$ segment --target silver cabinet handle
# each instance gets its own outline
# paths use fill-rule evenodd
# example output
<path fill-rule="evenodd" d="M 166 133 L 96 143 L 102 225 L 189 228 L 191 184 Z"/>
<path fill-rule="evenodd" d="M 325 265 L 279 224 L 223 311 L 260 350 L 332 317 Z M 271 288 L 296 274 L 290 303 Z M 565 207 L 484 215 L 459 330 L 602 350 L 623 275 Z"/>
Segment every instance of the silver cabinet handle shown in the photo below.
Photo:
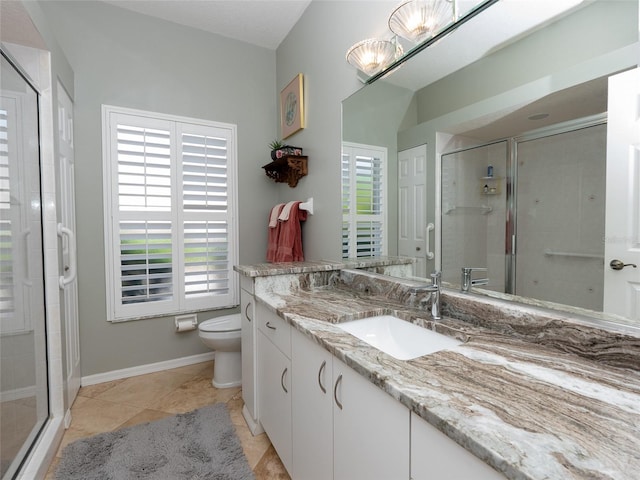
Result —
<path fill-rule="evenodd" d="M 323 361 L 318 372 L 318 383 L 321 390 L 323 394 L 326 394 L 326 389 L 322 384 L 321 380 L 321 376 L 323 371 L 326 366 L 326 361 Z"/>
<path fill-rule="evenodd" d="M 248 321 L 251 322 L 252 320 L 249 315 L 248 313 L 248 309 L 251 305 L 251 302 L 248 302 L 245 307 L 245 315 Z"/>
<path fill-rule="evenodd" d="M 343 406 L 340 402 L 337 397 L 337 391 L 338 387 L 342 380 L 342 374 L 340 374 L 337 379 L 334 386 L 334 400 L 337 406 L 342 410 Z"/>
<path fill-rule="evenodd" d="M 272 326 L 269 321 L 268 323 L 267 321 L 266 326 L 268 328 L 274 330 L 276 330 L 276 327 Z"/>
<path fill-rule="evenodd" d="M 281 386 L 285 393 L 288 393 L 288 391 L 286 387 L 285 388 L 284 379 L 286 374 L 288 370 L 288 367 L 286 367 L 283 371 L 281 377 Z"/>

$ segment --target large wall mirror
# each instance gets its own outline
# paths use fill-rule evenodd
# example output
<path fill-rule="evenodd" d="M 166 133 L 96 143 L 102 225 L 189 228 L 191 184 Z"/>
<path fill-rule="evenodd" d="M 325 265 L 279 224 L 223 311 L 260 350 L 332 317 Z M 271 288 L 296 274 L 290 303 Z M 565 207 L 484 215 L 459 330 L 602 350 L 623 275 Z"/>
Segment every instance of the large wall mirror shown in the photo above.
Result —
<path fill-rule="evenodd" d="M 416 55 L 395 72 L 368 85 L 343 101 L 343 143 L 385 150 L 386 197 L 379 204 L 384 213 L 384 246 L 378 252 L 416 257 L 416 276 L 424 276 L 438 268 L 451 288 L 460 288 L 461 266 L 486 268 L 473 274 L 474 292 L 569 311 L 602 321 L 640 326 L 640 303 L 617 310 L 606 299 L 612 273 L 607 245 L 622 241 L 606 232 L 616 206 L 611 194 L 615 179 L 607 171 L 607 136 L 611 131 L 609 78 L 637 67 L 639 58 L 638 0 L 598 0 L 572 3 L 565 11 L 543 12 L 549 2 L 534 0 L 501 0 L 443 39 Z M 638 268 L 626 267 L 622 271 L 635 285 L 640 291 L 640 262 Z M 540 16 L 518 25 L 521 16 L 520 11 L 535 9 Z M 640 238 L 632 242 L 640 249 Z"/>

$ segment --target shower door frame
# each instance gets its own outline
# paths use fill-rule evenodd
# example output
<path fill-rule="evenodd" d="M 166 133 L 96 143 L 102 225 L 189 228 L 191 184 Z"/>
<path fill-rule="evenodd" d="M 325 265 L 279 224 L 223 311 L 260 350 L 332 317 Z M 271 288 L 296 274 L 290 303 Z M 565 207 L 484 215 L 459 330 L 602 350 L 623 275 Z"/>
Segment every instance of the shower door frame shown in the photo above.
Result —
<path fill-rule="evenodd" d="M 560 123 L 534 130 L 515 136 L 492 140 L 441 153 L 439 162 L 440 166 L 439 176 L 441 182 L 443 157 L 447 155 L 456 154 L 505 142 L 507 143 L 507 154 L 505 178 L 506 208 L 506 220 L 504 241 L 505 261 L 505 293 L 515 295 L 517 270 L 517 202 L 518 187 L 517 182 L 518 175 L 517 154 L 518 144 L 524 142 L 567 133 L 600 125 L 607 124 L 607 113 L 602 113 Z M 439 215 L 442 219 L 442 192 L 440 187 Z M 439 266 L 442 270 L 442 248 L 439 250 Z M 442 247 L 442 220 L 440 221 L 440 244 Z"/>
<path fill-rule="evenodd" d="M 55 456 L 64 433 L 64 422 L 63 359 L 61 317 L 58 281 L 60 270 L 58 259 L 59 246 L 57 231 L 56 194 L 57 190 L 55 160 L 55 133 L 58 127 L 54 106 L 55 94 L 53 87 L 54 78 L 51 63 L 51 53 L 47 50 L 35 48 L 24 49 L 20 44 L 16 50 L 9 44 L 1 43 L 0 49 L 8 60 L 38 93 L 40 176 L 40 191 L 43 204 L 41 214 L 43 239 L 46 346 L 49 416 L 42 427 L 36 441 L 18 471 L 21 478 L 43 478 Z"/>
<path fill-rule="evenodd" d="M 607 124 L 607 113 L 602 113 L 560 123 L 527 132 L 509 139 L 511 144 L 508 173 L 507 190 L 507 206 L 508 216 L 512 220 L 507 222 L 507 234 L 510 239 L 507 257 L 507 287 L 505 293 L 509 294 L 518 295 L 516 291 L 517 269 L 517 226 L 518 220 L 517 209 L 518 187 L 517 183 L 518 175 L 518 144 L 525 142 L 563 134 L 601 125 Z"/>
<path fill-rule="evenodd" d="M 36 403 L 37 414 L 31 430 L 16 453 L 3 477 L 16 475 L 23 467 L 41 435 L 51 414 L 50 387 L 48 372 L 49 346 L 46 340 L 48 336 L 46 290 L 46 277 L 44 259 L 45 246 L 44 241 L 44 230 L 45 226 L 42 169 L 42 158 L 40 146 L 41 105 L 41 93 L 15 60 L 5 51 L 0 49 L 0 55 L 14 71 L 17 76 L 23 80 L 29 95 L 34 94 L 35 112 L 27 112 L 22 102 L 22 94 L 12 95 L 10 91 L 3 98 L 14 101 L 16 110 L 13 119 L 16 124 L 17 134 L 15 149 L 19 152 L 17 159 L 19 165 L 23 168 L 32 168 L 25 166 L 21 154 L 29 155 L 28 164 L 35 163 L 37 158 L 37 174 L 39 189 L 38 193 L 39 209 L 40 249 L 38 250 L 42 256 L 41 262 L 42 302 L 42 316 L 37 321 L 42 323 L 42 336 L 45 340 L 40 343 L 36 341 L 40 335 L 37 331 L 38 327 L 29 313 L 22 313 L 28 316 L 18 330 L 10 330 L 4 334 L 9 337 L 13 337 L 31 332 L 34 337 L 34 356 Z M 24 115 L 35 113 L 34 124 L 38 138 L 38 143 L 34 150 L 29 152 L 19 146 L 32 132 L 25 132 L 21 130 L 24 124 L 20 122 Z M 32 192 L 28 191 L 28 185 L 23 183 L 19 187 L 21 198 L 20 205 L 28 199 L 30 206 L 33 202 Z M 25 170 L 17 172 L 21 182 L 29 178 Z M 25 263 L 28 267 L 32 262 L 24 260 L 16 251 L 18 263 Z M 30 217 L 30 212 L 22 212 L 25 218 Z M 33 258 L 27 250 L 24 258 Z M 44 398 L 40 398 L 41 387 L 45 394 Z M 30 230 L 28 228 L 23 234 L 25 239 Z M 43 363 L 45 371 L 44 377 L 41 369 Z M 18 303 L 27 301 L 22 297 Z M 9 182 L 13 183 L 10 171 Z M 23 278 L 19 283 L 28 283 Z M 42 419 L 40 413 L 47 413 Z M 20 223 L 27 221 L 23 218 Z M 9 168 L 11 163 L 9 155 Z"/>
<path fill-rule="evenodd" d="M 512 149 L 513 138 L 501 138 L 444 152 L 439 155 L 439 170 L 437 173 L 440 186 L 438 191 L 440 198 L 437 203 L 440 211 L 436 213 L 439 218 L 439 242 L 440 248 L 437 254 L 437 264 L 439 269 L 443 272 L 442 257 L 442 246 L 444 242 L 442 240 L 443 231 L 442 224 L 443 209 L 442 200 L 442 173 L 443 157 L 447 155 L 457 154 L 502 143 L 506 143 L 506 169 L 505 176 L 506 220 L 507 228 L 505 236 L 505 290 L 510 290 L 502 293 L 510 293 L 511 288 L 510 279 L 513 275 L 511 274 L 513 259 L 510 250 L 510 246 L 512 242 L 507 242 L 507 235 L 512 239 L 509 227 L 514 210 L 513 204 L 510 200 L 510 194 L 512 187 L 512 179 L 514 178 L 511 173 L 513 160 Z M 473 265 L 473 267 L 480 267 L 480 265 Z"/>

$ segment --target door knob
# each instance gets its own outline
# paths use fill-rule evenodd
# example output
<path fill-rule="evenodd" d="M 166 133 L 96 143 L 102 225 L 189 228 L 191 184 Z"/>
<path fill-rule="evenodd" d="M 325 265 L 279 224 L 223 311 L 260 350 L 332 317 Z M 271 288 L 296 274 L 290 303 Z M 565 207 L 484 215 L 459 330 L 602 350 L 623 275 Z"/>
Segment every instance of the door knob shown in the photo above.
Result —
<path fill-rule="evenodd" d="M 615 259 L 610 262 L 610 267 L 614 270 L 622 270 L 625 266 L 630 266 L 634 268 L 638 268 L 636 264 L 624 264 L 622 261 Z"/>
<path fill-rule="evenodd" d="M 416 249 L 416 251 L 420 251 L 421 249 L 421 247 L 417 246 Z"/>

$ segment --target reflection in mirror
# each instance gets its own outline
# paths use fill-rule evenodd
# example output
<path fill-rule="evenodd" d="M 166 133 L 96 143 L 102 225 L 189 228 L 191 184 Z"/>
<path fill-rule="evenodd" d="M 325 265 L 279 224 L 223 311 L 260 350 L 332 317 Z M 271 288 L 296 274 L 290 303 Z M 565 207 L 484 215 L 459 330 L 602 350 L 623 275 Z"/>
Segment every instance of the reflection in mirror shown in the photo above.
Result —
<path fill-rule="evenodd" d="M 442 211 L 441 230 L 442 240 L 441 263 L 443 281 L 453 284 L 461 285 L 461 267 L 488 269 L 479 276 L 489 279 L 486 288 L 501 292 L 508 292 L 505 265 L 506 260 L 505 249 L 507 226 L 506 175 L 508 164 L 508 141 L 502 141 L 443 155 L 441 171 Z"/>
<path fill-rule="evenodd" d="M 461 267 L 481 267 L 486 269 L 482 276 L 488 282 L 481 288 L 599 311 L 603 310 L 604 274 L 606 122 L 600 117 L 587 122 L 583 121 L 498 142 L 442 155 L 442 258 L 443 280 L 460 285 Z"/>
<path fill-rule="evenodd" d="M 489 282 L 475 292 L 588 314 L 593 318 L 633 323 L 629 315 L 625 320 L 601 313 L 610 311 L 605 306 L 609 257 L 603 262 L 606 233 L 603 229 L 610 216 L 604 209 L 606 156 L 608 77 L 638 65 L 638 1 L 632 0 L 584 2 L 561 15 L 555 14 L 535 26 L 529 25 L 518 31 L 511 29 L 513 22 L 497 22 L 502 6 L 525 5 L 539 9 L 540 2 L 502 0 L 389 75 L 361 89 L 343 102 L 343 141 L 382 146 L 388 151 L 387 237 L 389 255 L 406 255 L 417 258 L 426 253 L 427 242 L 436 246 L 435 260 L 422 259 L 428 273 L 438 267 L 449 284 L 460 286 L 461 265 L 488 268 L 489 273 L 474 272 L 474 278 L 488 277 Z M 426 154 L 424 217 L 413 223 L 424 225 L 435 223 L 436 232 L 418 231 L 404 248 L 401 213 L 398 158 L 420 147 Z M 492 179 L 487 171 L 490 163 L 493 167 Z M 508 33 L 499 39 L 503 25 Z M 479 47 L 486 40 L 494 44 Z"/>

